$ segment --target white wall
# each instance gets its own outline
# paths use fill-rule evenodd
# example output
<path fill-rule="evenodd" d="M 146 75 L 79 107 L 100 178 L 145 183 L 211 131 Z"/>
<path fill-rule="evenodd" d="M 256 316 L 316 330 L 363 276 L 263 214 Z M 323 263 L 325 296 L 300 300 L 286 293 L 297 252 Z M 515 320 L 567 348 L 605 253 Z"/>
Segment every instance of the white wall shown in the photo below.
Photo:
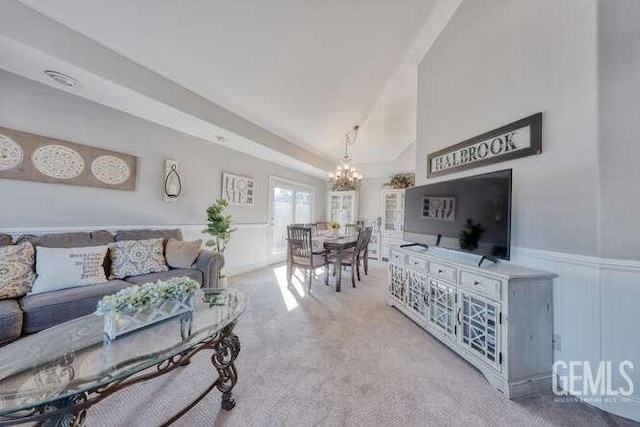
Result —
<path fill-rule="evenodd" d="M 640 259 L 640 238 L 637 238 L 639 232 L 640 204 L 639 196 L 640 170 L 637 163 L 640 158 L 640 122 L 640 2 L 636 0 L 617 0 L 613 1 L 599 0 L 598 19 L 598 50 L 600 115 L 599 120 L 599 165 L 601 189 L 600 255 L 606 257 Z"/>
<path fill-rule="evenodd" d="M 623 2 L 600 1 L 601 5 L 616 3 L 608 16 L 598 16 L 598 0 L 539 0 L 535 1 L 486 0 L 464 2 L 421 63 L 419 71 L 417 160 L 416 165 L 417 182 L 421 184 L 513 167 L 512 263 L 554 271 L 560 276 L 554 281 L 554 331 L 561 339 L 561 348 L 553 353 L 556 360 L 586 360 L 595 365 L 602 360 L 632 360 L 638 365 L 632 374 L 637 389 L 630 403 L 599 403 L 600 407 L 640 421 L 640 343 L 635 337 L 640 318 L 632 301 L 640 301 L 640 257 L 637 221 L 639 203 L 636 196 L 638 187 L 637 149 L 638 62 L 628 62 L 629 49 L 637 60 L 637 5 L 626 9 Z M 484 167 L 432 180 L 426 179 L 426 155 L 430 153 L 539 111 L 543 112 L 543 154 Z M 628 13 L 629 29 L 601 29 L 604 20 L 615 26 Z M 624 121 L 625 129 L 635 129 L 620 140 L 614 139 L 619 119 Z M 603 123 L 610 105 L 620 101 L 625 93 L 630 104 L 624 103 Z M 599 65 L 610 58 L 618 61 L 599 77 Z M 598 89 L 605 89 L 611 101 L 598 102 Z M 625 237 L 624 251 L 611 249 Z M 617 43 L 619 52 L 603 53 L 602 48 L 613 49 Z M 613 376 L 613 387 L 620 385 L 620 377 Z"/>
<path fill-rule="evenodd" d="M 365 177 L 361 183 L 359 195 L 359 218 L 364 219 L 367 226 L 378 217 L 382 215 L 382 201 L 381 192 L 383 188 L 383 184 L 389 181 L 389 178 L 367 178 Z"/>
<path fill-rule="evenodd" d="M 0 214 L 0 229 L 15 229 L 26 230 L 48 227 L 58 230 L 73 227 L 152 226 L 180 226 L 193 236 L 200 235 L 193 230 L 201 229 L 205 221 L 205 210 L 215 199 L 220 197 L 222 170 L 252 176 L 257 180 L 254 207 L 231 207 L 229 210 L 237 224 L 244 224 L 233 240 L 227 257 L 230 271 L 239 271 L 244 266 L 260 265 L 267 261 L 264 252 L 267 219 L 268 177 L 274 175 L 314 186 L 316 190 L 316 218 L 325 216 L 326 185 L 324 181 L 203 140 L 198 139 L 0 70 L 0 126 L 128 153 L 139 157 L 137 190 L 133 192 L 22 181 L 0 180 L 0 193 L 3 204 Z M 176 204 L 168 203 L 161 200 L 165 157 L 175 158 L 179 163 L 184 186 L 183 195 Z"/>

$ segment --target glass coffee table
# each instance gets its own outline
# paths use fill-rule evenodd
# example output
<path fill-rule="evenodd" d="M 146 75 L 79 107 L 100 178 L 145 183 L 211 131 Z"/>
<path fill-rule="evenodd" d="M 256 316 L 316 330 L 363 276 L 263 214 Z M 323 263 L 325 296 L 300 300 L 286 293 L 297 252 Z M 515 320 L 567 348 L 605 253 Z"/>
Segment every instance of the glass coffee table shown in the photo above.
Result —
<path fill-rule="evenodd" d="M 34 422 L 47 426 L 83 425 L 88 408 L 110 395 L 131 385 L 157 377 L 189 364 L 192 357 L 201 351 L 209 350 L 215 373 L 212 377 L 212 384 L 188 406 L 168 420 L 165 425 L 173 423 L 216 387 L 222 394 L 222 408 L 228 410 L 235 406 L 232 390 L 237 380 L 235 360 L 240 350 L 239 338 L 233 333 L 234 326 L 246 307 L 246 299 L 241 292 L 232 289 L 199 291 L 194 311 L 130 333 L 111 341 L 104 336 L 104 318 L 93 314 L 73 320 L 24 338 L 0 348 L 0 426 Z"/>

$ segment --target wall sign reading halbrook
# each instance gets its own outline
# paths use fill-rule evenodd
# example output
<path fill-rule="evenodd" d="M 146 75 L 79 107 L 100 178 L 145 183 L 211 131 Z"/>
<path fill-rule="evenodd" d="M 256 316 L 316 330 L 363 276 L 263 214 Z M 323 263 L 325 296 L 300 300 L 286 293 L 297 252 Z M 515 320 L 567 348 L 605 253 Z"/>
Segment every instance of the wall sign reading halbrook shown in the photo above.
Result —
<path fill-rule="evenodd" d="M 438 151 L 427 155 L 427 174 L 429 178 L 490 164 L 541 153 L 542 146 L 541 142 L 542 112 L 531 116 Z"/>

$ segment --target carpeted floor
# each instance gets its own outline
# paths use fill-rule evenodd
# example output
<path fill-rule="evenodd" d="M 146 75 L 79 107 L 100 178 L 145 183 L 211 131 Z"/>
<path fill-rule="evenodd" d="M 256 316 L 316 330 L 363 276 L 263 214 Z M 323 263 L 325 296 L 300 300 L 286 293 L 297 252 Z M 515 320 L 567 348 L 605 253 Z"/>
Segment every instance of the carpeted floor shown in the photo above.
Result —
<path fill-rule="evenodd" d="M 306 287 L 295 281 L 291 290 L 286 288 L 284 266 L 272 267 L 232 278 L 229 283 L 249 296 L 249 307 L 236 328 L 242 344 L 242 350 L 238 359 L 239 381 L 234 391 L 238 406 L 230 412 L 220 411 L 220 393 L 213 391 L 177 423 L 186 426 L 335 426 L 510 425 L 616 426 L 634 424 L 582 404 L 554 403 L 550 394 L 515 402 L 505 399 L 472 367 L 396 310 L 386 305 L 386 264 L 373 262 L 369 275 L 353 289 L 347 279 L 343 277 L 343 292 L 336 293 L 334 287 L 324 287 L 322 276 L 316 281 L 311 295 L 306 295 Z M 198 395 L 215 377 L 207 355 L 201 353 L 188 366 L 173 373 L 119 392 L 89 410 L 87 421 L 88 426 L 150 426 L 160 424 Z"/>

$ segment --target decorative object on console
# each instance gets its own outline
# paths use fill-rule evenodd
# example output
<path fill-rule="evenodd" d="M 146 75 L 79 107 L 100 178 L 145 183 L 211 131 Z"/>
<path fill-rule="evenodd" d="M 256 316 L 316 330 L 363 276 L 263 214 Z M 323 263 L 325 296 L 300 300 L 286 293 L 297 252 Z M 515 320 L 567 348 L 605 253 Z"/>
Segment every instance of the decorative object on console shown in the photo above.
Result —
<path fill-rule="evenodd" d="M 182 181 L 178 171 L 178 162 L 172 159 L 166 159 L 165 162 L 164 183 L 163 188 L 163 200 L 167 202 L 175 202 L 182 192 Z"/>
<path fill-rule="evenodd" d="M 237 206 L 253 206 L 255 194 L 255 183 L 254 178 L 223 172 L 222 177 L 222 199 L 226 200 L 230 205 Z"/>
<path fill-rule="evenodd" d="M 542 112 L 533 115 L 493 130 L 441 150 L 432 153 L 427 156 L 427 176 L 430 178 L 495 163 L 532 155 L 541 154 L 542 150 Z"/>
<path fill-rule="evenodd" d="M 36 278 L 34 270 L 35 255 L 34 246 L 30 243 L 26 242 L 18 245 L 12 245 L 0 247 L 0 300 L 20 297 L 28 293 L 31 289 Z"/>
<path fill-rule="evenodd" d="M 0 128 L 0 178 L 9 179 L 46 182 L 134 191 L 136 186 L 137 160 L 135 156 L 108 150 L 5 128 Z"/>
<path fill-rule="evenodd" d="M 159 272 L 168 271 L 164 255 L 164 238 L 153 238 L 144 240 L 133 240 L 117 241 L 109 244 L 109 250 L 111 262 L 111 271 L 108 279 L 123 279 L 132 276 L 136 276 Z"/>
<path fill-rule="evenodd" d="M 103 265 L 108 249 L 107 244 L 102 246 L 74 248 L 52 248 L 36 246 L 36 269 L 37 277 L 29 294 L 36 294 L 64 289 L 103 283 L 107 281 Z"/>
<path fill-rule="evenodd" d="M 358 136 L 359 126 L 355 125 L 353 131 L 345 134 L 345 153 L 342 158 L 341 163 L 337 165 L 335 171 L 328 174 L 331 183 L 332 191 L 350 191 L 359 189 L 363 177 L 352 164 L 352 159 L 348 152 L 348 147 L 356 142 Z"/>
<path fill-rule="evenodd" d="M 459 239 L 460 248 L 465 250 L 472 251 L 476 250 L 479 246 L 479 242 L 483 235 L 485 231 L 479 223 L 475 223 L 471 218 L 468 218 L 463 229 L 460 234 Z"/>
<path fill-rule="evenodd" d="M 197 281 L 184 277 L 179 277 L 153 283 L 147 283 L 140 286 L 136 285 L 123 289 L 114 294 L 103 297 L 98 303 L 96 314 L 100 315 L 105 317 L 104 329 L 108 338 L 113 339 L 119 336 L 135 330 L 181 314 L 193 311 L 195 306 L 195 292 L 201 287 Z"/>
<path fill-rule="evenodd" d="M 383 187 L 390 187 L 393 189 L 404 189 L 415 186 L 415 173 L 397 173 L 391 177 L 390 181 L 384 184 L 383 183 Z"/>
<path fill-rule="evenodd" d="M 165 249 L 165 254 L 167 265 L 171 268 L 193 268 L 195 262 L 200 252 L 202 244 L 202 240 L 188 241 L 182 241 L 172 238 L 167 241 Z"/>
<path fill-rule="evenodd" d="M 436 197 L 431 196 L 427 197 L 423 197 L 422 212 L 422 218 L 435 220 L 448 221 L 455 221 L 456 201 L 455 197 Z"/>

